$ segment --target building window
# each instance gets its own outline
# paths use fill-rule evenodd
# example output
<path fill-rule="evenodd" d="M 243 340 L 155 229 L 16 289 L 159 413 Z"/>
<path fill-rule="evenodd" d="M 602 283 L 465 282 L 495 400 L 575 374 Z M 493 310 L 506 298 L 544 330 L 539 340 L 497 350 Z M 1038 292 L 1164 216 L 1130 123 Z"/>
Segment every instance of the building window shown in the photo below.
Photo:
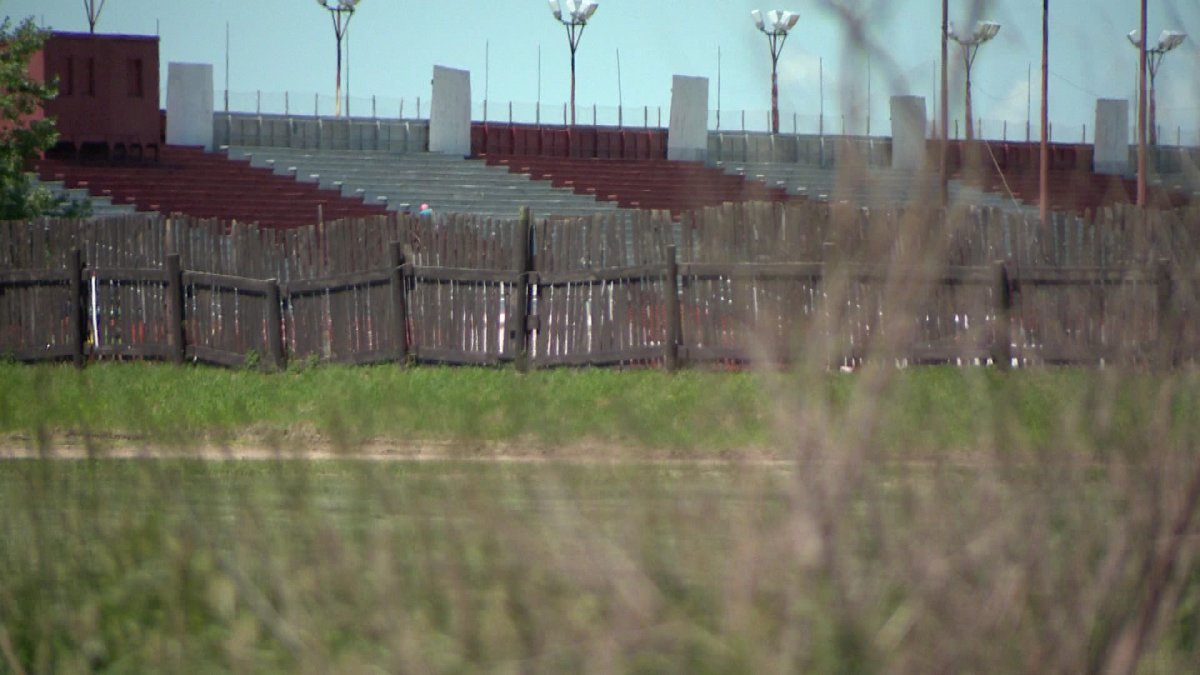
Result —
<path fill-rule="evenodd" d="M 59 83 L 60 90 L 60 94 L 64 96 L 70 96 L 74 94 L 74 57 L 68 56 L 66 60 L 64 72 Z"/>
<path fill-rule="evenodd" d="M 140 59 L 129 59 L 127 62 L 127 96 L 139 98 L 144 97 L 143 76 L 143 61 Z"/>
<path fill-rule="evenodd" d="M 87 85 L 86 94 L 93 97 L 96 95 L 95 78 L 95 59 L 90 57 L 87 60 Z"/>

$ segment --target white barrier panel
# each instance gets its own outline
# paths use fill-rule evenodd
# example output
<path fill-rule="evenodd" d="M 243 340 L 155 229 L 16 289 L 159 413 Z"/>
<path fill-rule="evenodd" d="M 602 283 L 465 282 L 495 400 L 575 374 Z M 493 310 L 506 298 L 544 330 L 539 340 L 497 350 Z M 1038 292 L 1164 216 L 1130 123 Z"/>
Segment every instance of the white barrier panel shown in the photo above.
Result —
<path fill-rule="evenodd" d="M 667 159 L 672 160 L 703 161 L 707 158 L 708 142 L 707 118 L 708 114 L 708 79 L 703 77 L 694 77 L 675 75 L 673 79 L 671 108 L 667 147 Z"/>
<path fill-rule="evenodd" d="M 1094 170 L 1097 174 L 1116 175 L 1126 175 L 1130 173 L 1129 104 L 1127 99 L 1097 99 L 1094 152 Z"/>
<path fill-rule="evenodd" d="M 166 141 L 168 145 L 202 146 L 210 152 L 213 148 L 213 69 L 211 64 L 169 63 L 168 70 Z"/>
<path fill-rule="evenodd" d="M 462 156 L 467 156 L 471 153 L 470 122 L 471 99 L 469 71 L 434 65 L 433 75 L 432 100 L 429 124 L 429 151 Z"/>
<path fill-rule="evenodd" d="M 922 168 L 926 160 L 926 136 L 927 124 L 925 98 L 918 96 L 893 96 L 890 103 L 893 134 L 892 145 L 892 168 L 918 170 Z"/>

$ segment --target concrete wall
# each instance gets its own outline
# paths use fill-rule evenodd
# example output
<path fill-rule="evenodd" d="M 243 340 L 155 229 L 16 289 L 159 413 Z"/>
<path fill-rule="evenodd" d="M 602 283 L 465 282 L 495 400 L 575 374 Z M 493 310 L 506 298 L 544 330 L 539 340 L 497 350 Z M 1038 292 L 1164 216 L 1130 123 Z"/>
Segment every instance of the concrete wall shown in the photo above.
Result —
<path fill-rule="evenodd" d="M 1129 102 L 1124 99 L 1098 99 L 1096 109 L 1094 164 L 1093 170 L 1098 174 L 1123 175 L 1131 173 L 1130 157 L 1129 118 Z"/>
<path fill-rule="evenodd" d="M 213 140 L 211 122 L 213 118 L 213 70 L 211 64 L 170 63 L 168 69 L 166 144 L 171 145 L 204 146 L 206 150 L 213 150 Z"/>
<path fill-rule="evenodd" d="M 708 105 L 708 79 L 703 77 L 694 77 L 675 75 L 673 79 L 670 118 L 667 146 L 667 156 L 669 160 L 703 161 L 707 158 L 709 145 L 707 127 Z"/>
<path fill-rule="evenodd" d="M 891 119 L 893 132 L 891 167 L 899 169 L 921 170 L 926 160 L 926 141 L 927 123 L 925 99 L 919 96 L 893 96 L 891 100 Z"/>
<path fill-rule="evenodd" d="M 429 126 L 428 121 L 420 120 L 343 118 L 283 115 L 259 115 L 251 113 L 228 113 L 220 112 L 213 115 L 212 134 L 216 145 L 273 147 L 307 149 L 385 151 L 395 153 L 425 152 L 428 148 Z"/>
<path fill-rule="evenodd" d="M 470 116 L 471 100 L 469 71 L 454 69 L 435 65 L 433 73 L 432 99 L 429 128 L 429 151 L 455 155 L 466 156 L 471 152 Z"/>

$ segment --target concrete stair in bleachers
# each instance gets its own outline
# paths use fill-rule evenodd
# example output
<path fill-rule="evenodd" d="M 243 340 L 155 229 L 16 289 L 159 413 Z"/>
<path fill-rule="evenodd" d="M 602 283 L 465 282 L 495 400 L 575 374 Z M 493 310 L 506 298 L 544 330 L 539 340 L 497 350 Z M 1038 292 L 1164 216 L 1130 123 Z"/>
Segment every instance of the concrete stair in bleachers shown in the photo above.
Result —
<path fill-rule="evenodd" d="M 849 201 L 872 208 L 907 204 L 914 200 L 936 195 L 936 176 L 897 169 L 868 167 L 863 178 L 847 181 L 836 168 L 825 168 L 806 164 L 728 161 L 715 163 L 729 173 L 753 177 L 794 194 L 822 201 Z M 1039 178 L 1037 170 L 1012 169 L 1002 176 L 994 170 L 983 171 L 980 177 L 970 180 L 955 175 L 949 182 L 949 201 L 1032 215 L 1038 212 Z M 1133 181 L 1119 177 L 1099 175 L 1080 170 L 1052 169 L 1049 174 L 1050 210 L 1079 213 L 1115 204 L 1133 202 L 1135 187 Z M 1186 202 L 1188 187 L 1165 183 L 1151 188 L 1151 203 L 1178 206 Z"/>
<path fill-rule="evenodd" d="M 936 177 L 898 169 L 867 167 L 865 176 L 855 180 L 847 180 L 836 167 L 826 168 L 807 164 L 727 161 L 715 164 L 729 173 L 758 179 L 772 186 L 785 189 L 788 193 L 819 201 L 846 201 L 871 208 L 902 206 L 916 199 L 936 197 Z M 1015 205 L 1011 199 L 999 193 L 984 191 L 957 180 L 951 180 L 949 185 L 950 201 L 1019 211 L 1023 205 Z"/>
<path fill-rule="evenodd" d="M 559 158 L 531 156 L 487 156 L 486 161 L 490 164 L 507 167 L 509 171 L 573 190 L 578 194 L 594 195 L 596 199 L 613 202 L 623 207 L 670 211 L 674 213 L 732 202 L 763 201 L 788 201 L 791 197 L 784 191 L 754 179 L 727 174 L 698 162 L 655 160 Z"/>
<path fill-rule="evenodd" d="M 99 218 L 127 216 L 136 212 L 136 208 L 128 204 L 113 204 L 110 197 L 98 196 L 92 196 L 85 188 L 68 188 L 62 180 L 42 180 L 34 174 L 33 181 L 39 187 L 45 189 L 57 198 L 64 199 L 68 202 L 79 202 L 86 201 L 90 203 L 90 216 Z"/>
<path fill-rule="evenodd" d="M 562 189 L 490 166 L 481 161 L 436 153 L 395 154 L 377 151 L 318 150 L 265 147 L 230 147 L 227 151 L 231 159 L 248 159 L 253 166 L 272 169 L 276 174 L 295 177 L 297 181 L 315 183 L 323 188 L 338 189 L 343 195 L 361 197 L 369 204 L 381 204 L 394 211 L 416 211 L 421 203 L 428 203 L 434 211 L 514 218 L 522 206 L 528 206 L 536 216 L 570 216 L 615 212 L 617 205 Z"/>

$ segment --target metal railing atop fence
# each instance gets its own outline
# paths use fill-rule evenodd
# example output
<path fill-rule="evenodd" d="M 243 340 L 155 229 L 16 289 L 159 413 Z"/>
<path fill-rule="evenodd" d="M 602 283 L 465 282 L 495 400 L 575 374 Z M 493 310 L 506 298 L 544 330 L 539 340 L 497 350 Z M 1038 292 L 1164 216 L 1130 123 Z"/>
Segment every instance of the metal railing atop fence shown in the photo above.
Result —
<path fill-rule="evenodd" d="M 1088 220 L 1060 215 L 1046 225 L 996 211 L 869 211 L 848 206 L 744 204 L 684 214 L 680 220 L 649 212 L 571 219 L 489 219 L 452 215 L 429 219 L 395 215 L 276 232 L 242 224 L 140 216 L 118 220 L 0 222 L 0 353 L 20 360 L 142 358 L 284 368 L 290 362 L 429 362 L 536 367 L 594 365 L 818 361 L 830 367 L 876 359 L 907 363 L 995 364 L 1195 362 L 1200 355 L 1196 228 L 1200 210 L 1170 212 L 1106 211 Z"/>

